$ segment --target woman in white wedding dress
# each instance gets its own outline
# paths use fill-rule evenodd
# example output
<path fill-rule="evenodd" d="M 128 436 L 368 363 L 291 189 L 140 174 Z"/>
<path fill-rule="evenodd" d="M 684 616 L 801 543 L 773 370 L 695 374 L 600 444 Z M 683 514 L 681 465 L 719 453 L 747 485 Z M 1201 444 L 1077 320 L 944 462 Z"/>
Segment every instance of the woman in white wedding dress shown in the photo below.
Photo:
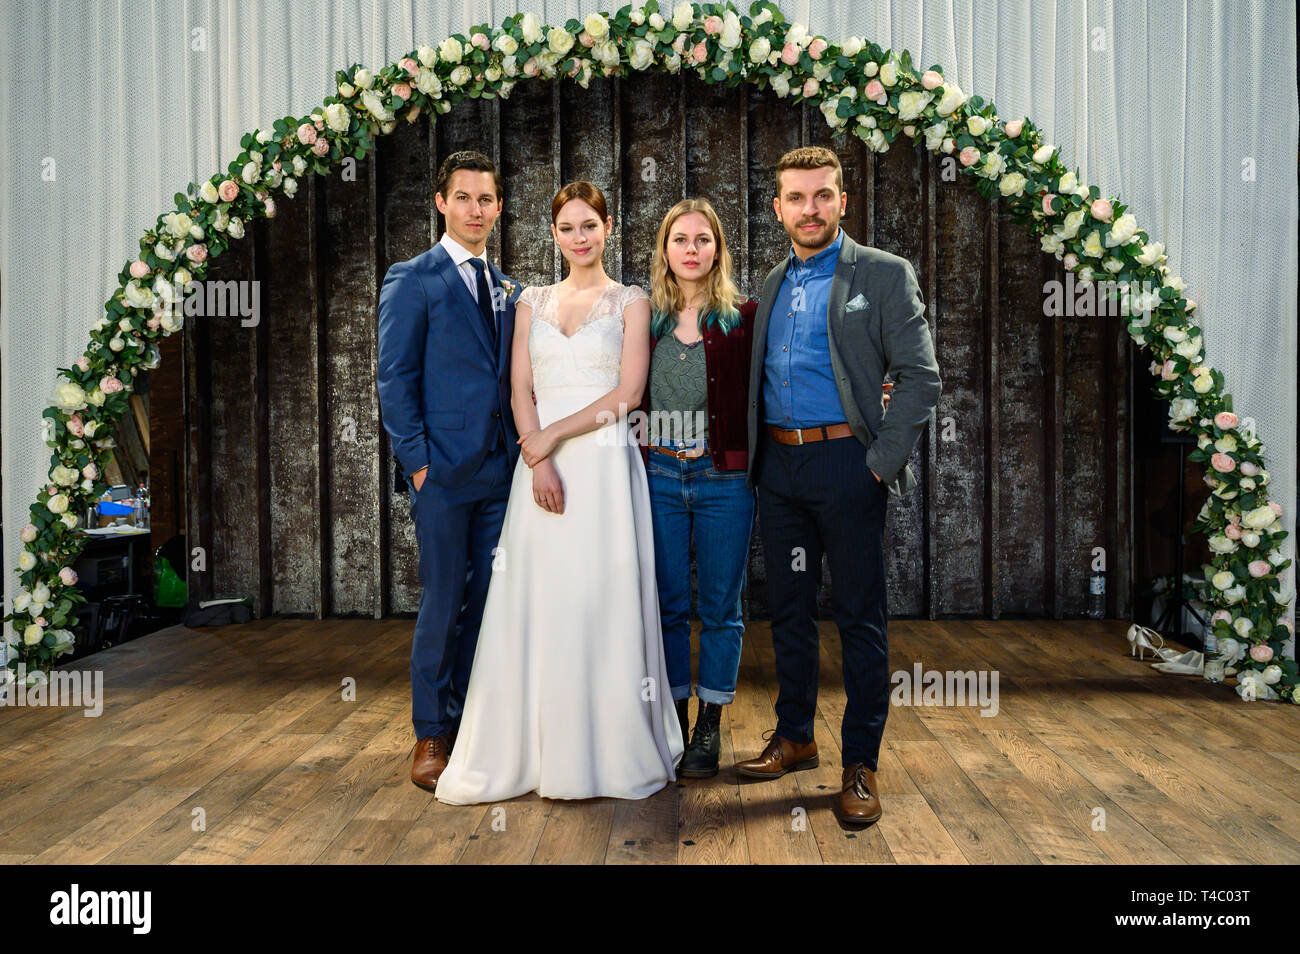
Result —
<path fill-rule="evenodd" d="M 521 445 L 489 587 L 463 713 L 448 763 L 436 784 L 435 797 L 451 805 L 498 801 L 534 791 L 546 798 L 645 798 L 671 782 L 684 750 L 662 648 L 648 484 L 642 459 L 625 415 L 638 406 L 649 366 L 649 303 L 644 290 L 609 280 L 600 257 L 612 224 L 601 191 L 589 182 L 574 182 L 561 189 L 552 204 L 552 232 L 570 270 L 559 284 L 525 289 L 518 302 L 512 354 L 513 407 Z"/>

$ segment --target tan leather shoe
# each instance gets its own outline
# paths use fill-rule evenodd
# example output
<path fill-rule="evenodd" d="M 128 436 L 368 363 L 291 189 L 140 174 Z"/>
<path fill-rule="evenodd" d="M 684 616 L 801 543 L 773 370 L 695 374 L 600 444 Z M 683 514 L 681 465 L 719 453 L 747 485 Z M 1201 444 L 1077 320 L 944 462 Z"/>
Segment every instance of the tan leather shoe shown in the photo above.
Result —
<path fill-rule="evenodd" d="M 740 775 L 752 778 L 767 779 L 779 778 L 790 771 L 815 768 L 819 763 L 816 742 L 797 743 L 776 735 L 774 730 L 770 730 L 763 736 L 768 743 L 758 758 L 736 763 L 735 770 Z"/>
<path fill-rule="evenodd" d="M 451 738 L 447 732 L 434 736 L 427 736 L 418 740 L 414 748 L 411 772 L 411 780 L 415 785 L 431 792 L 435 791 L 437 781 L 447 765 L 450 756 Z"/>
<path fill-rule="evenodd" d="M 869 769 L 862 763 L 855 763 L 844 768 L 842 775 L 842 790 L 835 804 L 835 815 L 842 824 L 853 826 L 862 826 L 871 824 L 879 820 L 883 812 L 879 798 L 875 772 Z"/>

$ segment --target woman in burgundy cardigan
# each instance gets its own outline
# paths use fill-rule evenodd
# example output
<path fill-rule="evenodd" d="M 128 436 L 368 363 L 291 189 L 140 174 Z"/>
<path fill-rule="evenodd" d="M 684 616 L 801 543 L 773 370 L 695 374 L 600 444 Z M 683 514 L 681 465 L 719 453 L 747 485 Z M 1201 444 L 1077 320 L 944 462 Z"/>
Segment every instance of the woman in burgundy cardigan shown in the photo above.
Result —
<path fill-rule="evenodd" d="M 640 441 L 650 492 L 659 601 L 668 677 L 687 748 L 677 772 L 680 777 L 709 777 L 718 773 L 720 708 L 734 699 L 744 626 L 741 607 L 755 508 L 754 491 L 746 486 L 748 436 L 746 415 L 755 300 L 744 298 L 731 279 L 732 263 L 719 217 L 707 199 L 683 199 L 668 212 L 659 228 L 651 268 L 651 362 L 641 408 Z M 690 575 L 692 538 L 698 578 L 698 612 L 701 622 L 698 678 L 695 689 L 699 704 L 693 735 L 688 732 L 689 698 L 692 692 L 690 650 Z"/>
<path fill-rule="evenodd" d="M 651 498 L 658 592 L 668 677 L 688 748 L 677 770 L 682 777 L 708 777 L 718 772 L 720 707 L 734 698 L 743 630 L 740 596 L 744 585 L 755 506 L 754 490 L 746 487 L 747 429 L 746 413 L 752 325 L 757 303 L 742 296 L 731 279 L 732 265 L 719 219 L 706 199 L 686 199 L 673 206 L 660 225 L 651 267 L 651 363 L 642 405 L 642 447 Z M 690 634 L 690 558 L 693 538 L 698 576 L 698 611 L 701 622 L 698 682 L 695 687 L 700 706 L 693 736 L 687 732 L 689 699 L 692 693 Z"/>

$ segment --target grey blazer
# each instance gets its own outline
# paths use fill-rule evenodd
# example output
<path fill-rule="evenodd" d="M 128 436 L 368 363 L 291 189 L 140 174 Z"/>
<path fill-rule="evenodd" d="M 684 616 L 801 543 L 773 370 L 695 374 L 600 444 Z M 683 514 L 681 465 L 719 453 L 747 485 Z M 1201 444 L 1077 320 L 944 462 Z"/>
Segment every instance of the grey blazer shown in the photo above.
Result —
<path fill-rule="evenodd" d="M 875 472 L 897 497 L 910 491 L 917 481 L 907 462 L 921 433 L 933 414 L 942 388 L 918 281 L 911 263 L 900 256 L 857 243 L 845 231 L 831 285 L 827 313 L 830 358 L 839 396 L 853 435 L 866 449 L 863 464 Z M 754 322 L 749 393 L 747 486 L 753 487 L 760 428 L 766 428 L 763 409 L 764 361 L 770 312 L 789 264 L 785 260 L 772 269 L 765 280 Z M 887 413 L 882 405 L 882 381 L 887 372 L 895 383 Z M 846 303 L 862 295 L 864 306 L 846 311 Z"/>

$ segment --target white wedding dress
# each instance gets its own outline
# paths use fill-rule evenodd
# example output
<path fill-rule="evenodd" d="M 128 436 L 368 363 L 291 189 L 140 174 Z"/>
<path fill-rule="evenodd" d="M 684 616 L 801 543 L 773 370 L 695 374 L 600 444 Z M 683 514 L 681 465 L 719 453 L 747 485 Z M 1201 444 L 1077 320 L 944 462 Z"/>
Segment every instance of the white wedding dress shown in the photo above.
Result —
<path fill-rule="evenodd" d="M 548 799 L 645 798 L 672 782 L 684 748 L 666 672 L 657 594 L 649 494 L 643 461 L 624 417 L 590 432 L 561 442 L 551 455 L 564 489 L 564 513 L 547 513 L 533 500 L 532 471 L 520 456 L 515 469 L 458 734 L 434 794 L 442 803 L 467 804 L 504 800 L 533 791 Z M 624 307 L 647 296 L 641 288 L 612 283 L 602 289 L 584 322 L 567 338 L 557 325 L 554 286 L 526 288 L 520 300 L 531 307 L 529 347 L 538 416 L 543 427 L 592 403 L 619 384 Z"/>

